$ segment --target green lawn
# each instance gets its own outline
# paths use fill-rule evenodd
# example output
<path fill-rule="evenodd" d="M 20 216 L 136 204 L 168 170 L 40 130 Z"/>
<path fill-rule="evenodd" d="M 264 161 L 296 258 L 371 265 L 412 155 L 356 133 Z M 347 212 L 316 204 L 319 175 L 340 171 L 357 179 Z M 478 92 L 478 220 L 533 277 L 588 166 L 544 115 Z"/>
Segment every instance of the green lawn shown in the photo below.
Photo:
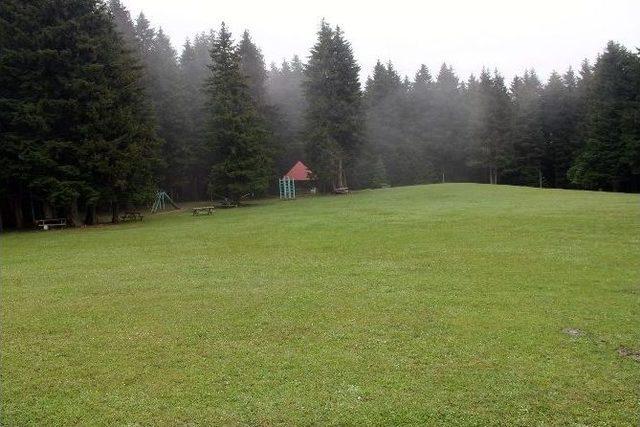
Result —
<path fill-rule="evenodd" d="M 640 408 L 640 362 L 618 353 L 620 346 L 640 351 L 640 196 L 633 195 L 464 184 L 448 184 L 365 191 L 347 196 L 317 197 L 284 202 L 274 200 L 194 218 L 186 211 L 146 217 L 143 223 L 49 232 L 8 233 L 0 238 L 2 250 L 1 425 L 201 425 L 224 424 L 275 425 L 377 424 L 522 425 L 637 425 Z M 563 331 L 566 327 L 580 330 L 574 337 Z"/>

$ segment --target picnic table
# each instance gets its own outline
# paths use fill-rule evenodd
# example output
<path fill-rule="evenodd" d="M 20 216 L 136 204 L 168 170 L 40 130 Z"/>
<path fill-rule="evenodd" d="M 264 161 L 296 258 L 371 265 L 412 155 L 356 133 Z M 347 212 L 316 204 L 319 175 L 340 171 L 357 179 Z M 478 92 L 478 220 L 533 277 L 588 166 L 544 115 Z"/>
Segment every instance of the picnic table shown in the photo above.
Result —
<path fill-rule="evenodd" d="M 237 203 L 234 202 L 230 200 L 224 200 L 220 202 L 218 206 L 221 208 L 234 208 L 238 206 Z"/>
<path fill-rule="evenodd" d="M 36 221 L 36 225 L 44 230 L 47 230 L 51 228 L 60 227 L 66 227 L 67 223 L 65 218 L 48 218 L 46 219 L 40 219 Z"/>
<path fill-rule="evenodd" d="M 208 215 L 212 214 L 216 211 L 214 206 L 206 206 L 204 207 L 196 207 L 192 208 L 192 215 L 195 216 L 206 213 Z"/>
<path fill-rule="evenodd" d="M 216 203 L 216 207 L 223 209 L 233 208 L 237 208 L 238 207 L 238 203 L 230 199 L 225 197 L 225 198 Z M 243 199 L 249 196 L 250 195 L 246 194 L 243 196 L 239 199 Z"/>
<path fill-rule="evenodd" d="M 334 193 L 337 194 L 348 194 L 349 192 L 349 191 L 348 187 L 337 187 L 339 188 L 334 188 Z"/>
<path fill-rule="evenodd" d="M 135 220 L 133 221 L 138 220 L 142 221 L 143 217 L 143 215 L 138 211 L 125 211 L 121 216 L 121 220 L 124 221 Z"/>

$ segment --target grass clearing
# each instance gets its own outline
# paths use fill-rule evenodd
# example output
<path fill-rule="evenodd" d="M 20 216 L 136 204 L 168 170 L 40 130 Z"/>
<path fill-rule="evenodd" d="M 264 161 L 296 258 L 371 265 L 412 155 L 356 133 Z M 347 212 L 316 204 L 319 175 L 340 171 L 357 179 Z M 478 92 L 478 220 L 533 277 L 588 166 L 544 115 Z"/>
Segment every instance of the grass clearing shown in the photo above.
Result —
<path fill-rule="evenodd" d="M 418 424 L 438 422 L 453 424 L 590 424 L 630 425 L 638 422 L 640 363 L 617 350 L 640 351 L 640 198 L 636 195 L 465 184 L 448 184 L 365 191 L 348 196 L 307 198 L 289 202 L 269 200 L 247 208 L 217 211 L 213 216 L 192 217 L 189 211 L 146 217 L 143 223 L 51 232 L 8 233 L 0 237 L 2 256 L 1 425 L 224 424 Z"/>

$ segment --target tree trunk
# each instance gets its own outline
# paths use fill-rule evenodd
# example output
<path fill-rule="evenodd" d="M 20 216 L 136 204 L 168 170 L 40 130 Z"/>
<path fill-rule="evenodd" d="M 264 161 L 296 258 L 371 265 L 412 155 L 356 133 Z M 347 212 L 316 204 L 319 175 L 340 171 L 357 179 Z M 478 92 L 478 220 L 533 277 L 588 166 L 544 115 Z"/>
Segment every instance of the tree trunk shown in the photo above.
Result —
<path fill-rule="evenodd" d="M 91 205 L 93 206 L 88 206 L 87 209 L 85 219 L 85 224 L 90 225 L 95 225 L 97 222 L 96 205 Z"/>
<path fill-rule="evenodd" d="M 543 178 L 541 169 L 539 167 L 538 172 L 539 184 L 539 188 L 542 189 L 543 187 Z"/>
<path fill-rule="evenodd" d="M 112 223 L 114 223 L 114 224 L 119 222 L 119 204 L 116 202 L 112 202 Z"/>
<path fill-rule="evenodd" d="M 613 179 L 611 182 L 611 188 L 613 192 L 618 192 L 620 187 L 620 181 L 617 179 Z"/>
<path fill-rule="evenodd" d="M 341 188 L 344 187 L 343 178 L 343 167 L 342 158 L 339 158 L 338 161 L 338 181 L 337 188 Z"/>
<path fill-rule="evenodd" d="M 76 227 L 84 225 L 82 224 L 78 210 L 78 203 L 76 198 L 70 205 L 68 209 L 69 209 L 67 217 L 72 226 Z"/>
<path fill-rule="evenodd" d="M 193 200 L 199 200 L 201 197 L 200 189 L 199 186 L 198 177 L 197 175 L 193 177 L 193 185 L 192 196 L 191 196 Z"/>
<path fill-rule="evenodd" d="M 442 179 L 442 183 L 445 183 L 446 182 L 445 177 L 445 172 L 444 168 L 441 169 Z"/>
<path fill-rule="evenodd" d="M 43 203 L 43 211 L 44 217 L 45 219 L 49 218 L 53 218 L 53 214 L 54 210 L 52 206 L 51 205 L 47 203 Z"/>
<path fill-rule="evenodd" d="M 29 195 L 30 202 L 31 220 L 32 224 L 34 225 L 36 224 L 35 209 L 33 197 L 31 192 Z"/>
<path fill-rule="evenodd" d="M 15 224 L 16 228 L 21 229 L 24 227 L 23 215 L 22 208 L 22 201 L 19 195 L 14 196 L 9 198 L 10 207 L 13 212 L 15 220 Z"/>

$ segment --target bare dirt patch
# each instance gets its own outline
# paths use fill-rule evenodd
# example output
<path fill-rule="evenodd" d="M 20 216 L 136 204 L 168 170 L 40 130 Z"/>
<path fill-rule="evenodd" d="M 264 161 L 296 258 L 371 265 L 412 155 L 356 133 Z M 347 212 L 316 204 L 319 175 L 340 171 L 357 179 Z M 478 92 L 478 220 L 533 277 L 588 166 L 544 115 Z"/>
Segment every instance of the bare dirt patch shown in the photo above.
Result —
<path fill-rule="evenodd" d="M 585 332 L 579 329 L 575 328 L 565 328 L 561 331 L 564 333 L 572 337 L 579 337 L 585 335 Z"/>
<path fill-rule="evenodd" d="M 628 357 L 638 362 L 640 362 L 640 351 L 631 349 L 623 346 L 620 346 L 617 350 L 618 355 L 622 357 Z"/>

